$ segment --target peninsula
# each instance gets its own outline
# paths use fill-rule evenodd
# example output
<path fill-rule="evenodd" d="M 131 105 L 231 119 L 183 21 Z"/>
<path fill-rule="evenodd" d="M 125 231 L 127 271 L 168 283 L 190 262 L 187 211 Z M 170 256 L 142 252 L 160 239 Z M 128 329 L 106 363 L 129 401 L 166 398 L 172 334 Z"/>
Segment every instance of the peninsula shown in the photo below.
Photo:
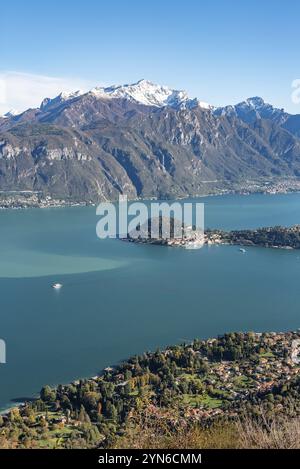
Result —
<path fill-rule="evenodd" d="M 257 246 L 273 248 L 288 249 L 300 249 L 300 225 L 295 225 L 291 227 L 279 226 L 245 230 L 238 230 L 226 231 L 218 229 L 208 229 L 202 234 L 196 231 L 190 230 L 180 238 L 167 237 L 154 239 L 149 236 L 141 236 L 135 239 L 129 235 L 124 240 L 136 243 L 140 243 L 178 247 L 188 247 L 192 244 L 200 246 L 205 245 L 221 245 L 223 244 L 245 246 Z"/>

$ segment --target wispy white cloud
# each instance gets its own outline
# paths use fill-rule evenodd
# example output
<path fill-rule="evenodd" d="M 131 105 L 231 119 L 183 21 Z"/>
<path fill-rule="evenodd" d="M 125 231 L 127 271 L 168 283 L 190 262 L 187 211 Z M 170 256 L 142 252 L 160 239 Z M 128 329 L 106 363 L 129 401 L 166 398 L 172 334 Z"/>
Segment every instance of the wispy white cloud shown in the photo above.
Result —
<path fill-rule="evenodd" d="M 53 98 L 63 91 L 69 92 L 79 90 L 87 91 L 96 85 L 90 81 L 74 78 L 56 77 L 13 71 L 0 71 L 0 115 L 12 109 L 21 112 L 31 107 L 38 107 L 43 99 L 47 97 Z"/>

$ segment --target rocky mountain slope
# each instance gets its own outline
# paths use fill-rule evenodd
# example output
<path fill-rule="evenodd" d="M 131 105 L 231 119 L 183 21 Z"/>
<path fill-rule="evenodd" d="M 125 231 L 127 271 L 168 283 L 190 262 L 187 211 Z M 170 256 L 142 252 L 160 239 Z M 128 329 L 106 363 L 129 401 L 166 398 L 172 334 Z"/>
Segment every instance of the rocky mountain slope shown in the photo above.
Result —
<path fill-rule="evenodd" d="M 276 108 L 270 104 L 266 103 L 261 97 L 252 97 L 243 102 L 233 106 L 228 106 L 214 109 L 214 114 L 218 116 L 222 115 L 225 116 L 234 116 L 240 118 L 246 123 L 252 125 L 259 119 L 266 119 L 271 121 L 285 129 L 296 136 L 300 137 L 300 115 L 293 115 L 289 114 L 282 109 Z"/>
<path fill-rule="evenodd" d="M 285 180 L 297 181 L 300 176 L 300 116 L 292 116 L 265 103 L 259 98 L 252 98 L 238 105 L 224 108 L 214 108 L 196 99 L 190 99 L 185 92 L 173 90 L 142 80 L 136 84 L 94 89 L 87 93 L 76 92 L 71 94 L 62 93 L 54 99 L 45 98 L 38 109 L 30 109 L 18 115 L 10 114 L 0 119 L 0 188 L 1 192 L 18 191 L 35 191 L 45 196 L 74 201 L 95 201 L 117 198 L 119 194 L 125 193 L 130 197 L 172 197 L 213 193 L 225 190 L 243 190 L 252 185 L 259 189 L 267 182 Z"/>

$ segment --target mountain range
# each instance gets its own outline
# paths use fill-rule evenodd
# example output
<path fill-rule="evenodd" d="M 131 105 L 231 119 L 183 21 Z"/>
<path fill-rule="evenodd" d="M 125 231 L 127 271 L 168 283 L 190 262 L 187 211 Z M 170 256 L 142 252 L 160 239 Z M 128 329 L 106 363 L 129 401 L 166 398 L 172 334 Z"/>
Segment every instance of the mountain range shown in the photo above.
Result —
<path fill-rule="evenodd" d="M 11 191 L 35 191 L 45 196 L 64 200 L 93 202 L 117 198 L 119 194 L 127 194 L 129 198 L 152 197 L 167 198 L 242 190 L 261 190 L 267 184 L 283 181 L 300 182 L 300 115 L 292 115 L 265 102 L 256 96 L 234 106 L 214 107 L 197 99 L 191 99 L 185 92 L 154 84 L 145 79 L 136 83 L 122 86 L 97 87 L 88 92 L 62 93 L 53 99 L 45 98 L 39 108 L 29 109 L 20 114 L 12 112 L 0 117 L 0 189 L 3 193 Z"/>

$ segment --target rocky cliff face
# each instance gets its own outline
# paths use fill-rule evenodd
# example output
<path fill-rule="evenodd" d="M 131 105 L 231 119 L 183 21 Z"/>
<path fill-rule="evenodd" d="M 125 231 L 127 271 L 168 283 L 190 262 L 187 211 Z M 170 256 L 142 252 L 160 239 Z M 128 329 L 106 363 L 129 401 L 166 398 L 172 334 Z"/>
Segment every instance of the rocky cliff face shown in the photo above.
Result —
<path fill-rule="evenodd" d="M 292 116 L 269 109 L 262 111 L 262 103 L 255 102 L 259 109 L 253 109 L 253 102 L 237 109 L 232 108 L 214 109 L 195 100 L 191 100 L 184 94 L 159 88 L 157 96 L 152 97 L 144 82 L 142 90 L 147 95 L 140 97 L 141 89 L 127 91 L 117 87 L 81 94 L 61 95 L 52 100 L 45 99 L 39 109 L 31 109 L 17 116 L 13 115 L 0 119 L 0 191 L 38 191 L 42 194 L 77 201 L 95 201 L 117 198 L 119 194 L 125 193 L 130 197 L 172 197 L 202 194 L 245 187 L 249 181 L 266 181 L 278 178 L 300 178 L 300 131 L 299 116 Z M 247 106 L 251 108 L 248 115 Z"/>

